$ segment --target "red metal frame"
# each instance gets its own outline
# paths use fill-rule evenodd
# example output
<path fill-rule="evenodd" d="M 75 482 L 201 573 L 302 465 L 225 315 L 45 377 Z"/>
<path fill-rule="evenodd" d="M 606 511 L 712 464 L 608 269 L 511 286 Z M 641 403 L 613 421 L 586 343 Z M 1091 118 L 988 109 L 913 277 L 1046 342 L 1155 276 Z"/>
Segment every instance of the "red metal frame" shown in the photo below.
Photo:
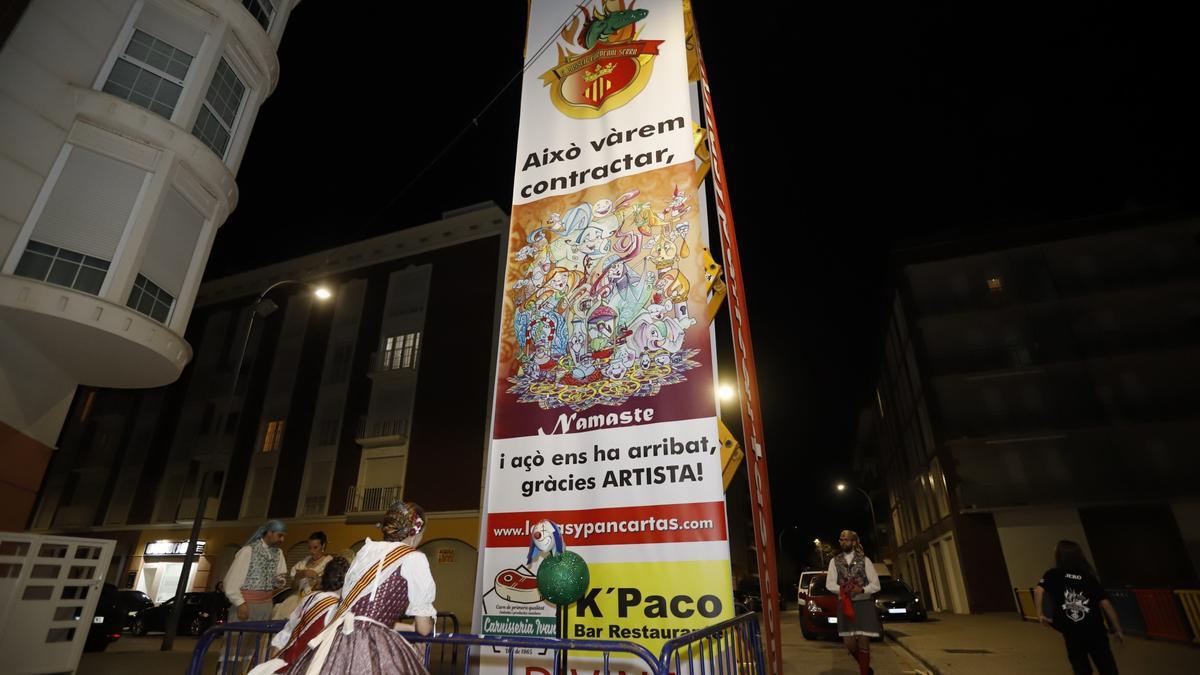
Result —
<path fill-rule="evenodd" d="M 767 659 L 775 675 L 782 674 L 779 600 L 774 533 L 761 413 L 753 353 L 738 246 L 734 234 L 734 226 L 711 96 L 705 66 L 697 38 L 695 44 L 700 69 L 703 110 L 711 159 L 711 172 L 722 251 L 722 260 L 728 291 L 727 300 L 732 328 L 743 427 L 746 443 L 746 456 L 761 594 L 766 630 Z"/>

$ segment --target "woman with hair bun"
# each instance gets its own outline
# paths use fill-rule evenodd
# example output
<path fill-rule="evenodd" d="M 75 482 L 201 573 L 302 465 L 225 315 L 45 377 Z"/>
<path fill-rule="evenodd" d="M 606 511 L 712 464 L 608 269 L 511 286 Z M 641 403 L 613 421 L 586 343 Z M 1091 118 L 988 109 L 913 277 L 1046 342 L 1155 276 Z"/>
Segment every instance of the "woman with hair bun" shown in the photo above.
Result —
<path fill-rule="evenodd" d="M 341 599 L 336 611 L 322 632 L 310 642 L 307 649 L 288 670 L 289 674 L 324 674 L 360 672 L 382 672 L 409 675 L 428 674 L 417 652 L 392 626 L 405 615 L 414 617 L 417 632 L 427 635 L 432 632 L 436 610 L 433 605 L 436 589 L 426 556 L 414 548 L 419 545 L 425 524 L 425 512 L 416 504 L 397 501 L 390 505 L 379 526 L 383 541 L 367 539 L 347 571 Z"/>

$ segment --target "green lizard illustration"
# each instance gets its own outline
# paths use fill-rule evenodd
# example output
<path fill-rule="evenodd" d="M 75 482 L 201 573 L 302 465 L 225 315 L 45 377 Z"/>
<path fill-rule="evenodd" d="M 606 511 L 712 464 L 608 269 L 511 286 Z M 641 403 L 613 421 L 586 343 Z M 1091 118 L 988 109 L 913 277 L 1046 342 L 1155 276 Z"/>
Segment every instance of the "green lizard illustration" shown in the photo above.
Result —
<path fill-rule="evenodd" d="M 633 9 L 631 10 L 618 10 L 605 15 L 596 14 L 588 24 L 582 40 L 584 47 L 589 50 L 601 40 L 606 39 L 618 30 L 643 19 L 650 13 L 646 9 Z"/>

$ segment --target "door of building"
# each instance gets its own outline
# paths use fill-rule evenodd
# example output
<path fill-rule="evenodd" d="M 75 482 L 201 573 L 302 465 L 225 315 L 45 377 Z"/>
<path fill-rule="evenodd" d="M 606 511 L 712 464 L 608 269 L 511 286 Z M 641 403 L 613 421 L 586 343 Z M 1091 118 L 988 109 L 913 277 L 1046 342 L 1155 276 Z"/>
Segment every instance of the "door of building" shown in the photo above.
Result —
<path fill-rule="evenodd" d="M 0 533 L 0 619 L 0 651 L 4 656 L 2 672 L 34 673 L 75 672 L 94 617 L 105 620 L 94 615 L 112 554 L 114 541 L 94 539 L 10 533 Z"/>

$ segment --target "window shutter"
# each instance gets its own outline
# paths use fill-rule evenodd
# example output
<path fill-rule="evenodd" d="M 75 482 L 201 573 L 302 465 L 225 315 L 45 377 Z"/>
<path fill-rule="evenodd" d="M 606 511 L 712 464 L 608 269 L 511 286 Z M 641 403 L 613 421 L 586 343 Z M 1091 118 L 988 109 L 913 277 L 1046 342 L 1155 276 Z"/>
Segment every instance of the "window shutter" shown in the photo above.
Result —
<path fill-rule="evenodd" d="M 198 211 L 175 189 L 168 189 L 164 201 L 143 257 L 141 273 L 160 287 L 168 291 L 174 297 L 179 298 L 185 276 L 191 264 L 204 222 L 204 216 Z"/>
<path fill-rule="evenodd" d="M 80 147 L 73 147 L 34 229 L 32 238 L 37 241 L 109 261 L 113 259 L 147 173 L 140 169 Z"/>

